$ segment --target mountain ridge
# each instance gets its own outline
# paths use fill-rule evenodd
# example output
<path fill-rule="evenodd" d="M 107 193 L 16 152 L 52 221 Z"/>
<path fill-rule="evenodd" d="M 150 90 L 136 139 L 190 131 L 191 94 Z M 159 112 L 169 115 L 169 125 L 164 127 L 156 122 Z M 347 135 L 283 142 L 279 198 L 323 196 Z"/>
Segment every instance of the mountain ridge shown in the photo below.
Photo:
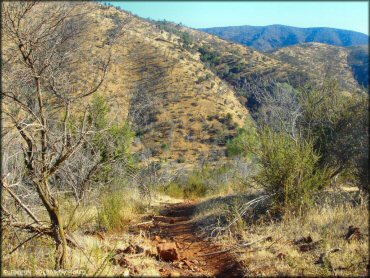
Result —
<path fill-rule="evenodd" d="M 326 27 L 299 27 L 277 24 L 262 26 L 244 25 L 240 26 L 214 27 L 208 28 L 199 28 L 198 30 L 212 34 L 233 42 L 248 46 L 261 51 L 269 51 L 286 46 L 290 46 L 301 43 L 314 42 L 324 43 L 337 46 L 354 46 L 368 44 L 369 40 L 369 36 L 360 32 L 336 28 Z"/>

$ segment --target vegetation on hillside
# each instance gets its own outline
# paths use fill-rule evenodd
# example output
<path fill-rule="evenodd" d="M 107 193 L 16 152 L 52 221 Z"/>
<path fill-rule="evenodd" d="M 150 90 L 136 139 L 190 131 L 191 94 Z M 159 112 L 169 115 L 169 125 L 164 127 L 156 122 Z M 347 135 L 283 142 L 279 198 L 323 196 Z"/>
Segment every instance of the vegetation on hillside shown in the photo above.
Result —
<path fill-rule="evenodd" d="M 156 27 L 169 33 L 177 35 L 181 40 L 185 48 L 189 49 L 193 41 L 189 33 L 184 31 L 180 31 L 178 27 L 180 27 L 183 25 L 179 24 L 175 25 L 174 23 L 163 20 L 155 21 L 149 20 L 154 23 Z"/>
<path fill-rule="evenodd" d="M 310 81 L 315 80 L 318 84 L 322 84 L 325 79 L 332 78 L 337 80 L 343 90 L 352 91 L 362 89 L 362 84 L 359 79 L 366 74 L 366 70 L 363 66 L 365 65 L 368 54 L 363 52 L 358 51 L 363 65 L 354 59 L 354 55 L 350 53 L 352 48 L 347 48 L 318 43 L 306 43 L 278 49 L 270 53 L 275 57 L 296 67 L 306 73 Z M 362 49 L 362 47 L 356 47 L 355 49 Z M 355 66 L 357 72 L 353 70 Z"/>

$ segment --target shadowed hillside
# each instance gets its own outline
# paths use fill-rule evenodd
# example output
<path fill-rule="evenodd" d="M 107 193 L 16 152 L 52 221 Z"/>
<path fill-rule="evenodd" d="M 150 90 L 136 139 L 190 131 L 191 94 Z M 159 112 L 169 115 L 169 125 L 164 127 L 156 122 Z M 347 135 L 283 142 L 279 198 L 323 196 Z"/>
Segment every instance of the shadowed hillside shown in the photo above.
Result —
<path fill-rule="evenodd" d="M 355 47 L 350 47 L 348 48 L 349 52 L 348 58 L 348 62 L 352 69 L 354 76 L 359 84 L 365 87 L 365 88 L 369 86 L 369 50 L 368 46 L 353 46 Z"/>

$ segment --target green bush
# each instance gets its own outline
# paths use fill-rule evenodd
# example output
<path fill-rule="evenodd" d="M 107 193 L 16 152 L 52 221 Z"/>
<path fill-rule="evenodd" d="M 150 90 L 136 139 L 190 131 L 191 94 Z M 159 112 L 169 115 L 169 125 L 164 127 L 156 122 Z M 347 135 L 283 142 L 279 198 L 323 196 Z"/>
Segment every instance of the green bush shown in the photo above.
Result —
<path fill-rule="evenodd" d="M 180 24 L 176 25 L 173 23 L 169 22 L 165 20 L 161 20 L 159 21 L 154 21 L 157 27 L 165 31 L 176 35 L 179 36 L 183 43 L 185 48 L 189 48 L 192 43 L 193 43 L 193 39 L 189 33 L 188 32 L 179 30 L 179 27 L 183 26 Z"/>
<path fill-rule="evenodd" d="M 88 122 L 92 125 L 96 132 L 93 136 L 91 144 L 88 146 L 83 146 L 87 149 L 89 147 L 93 147 L 93 151 L 99 154 L 99 163 L 94 172 L 90 180 L 96 183 L 102 182 L 107 185 L 108 181 L 114 183 L 122 176 L 121 174 L 126 167 L 132 166 L 133 162 L 133 157 L 130 151 L 131 143 L 135 135 L 128 122 L 115 122 L 111 123 L 110 106 L 106 98 L 102 96 L 97 96 L 92 100 L 91 109 L 92 111 L 88 118 Z M 120 172 L 116 170 L 120 168 Z"/>
<path fill-rule="evenodd" d="M 251 151 L 256 154 L 261 168 L 255 179 L 267 192 L 273 194 L 274 206 L 274 210 L 279 212 L 294 211 L 304 212 L 304 210 L 313 204 L 313 197 L 316 192 L 324 188 L 329 182 L 328 172 L 319 166 L 320 155 L 314 149 L 313 141 L 300 138 L 293 138 L 287 134 L 282 132 L 277 133 L 268 128 L 264 128 L 259 135 L 259 143 L 253 145 Z"/>
<path fill-rule="evenodd" d="M 179 163 L 184 163 L 186 161 L 185 158 L 181 157 L 176 160 L 178 164 Z"/>
<path fill-rule="evenodd" d="M 164 192 L 163 193 L 169 196 L 176 198 L 184 198 L 184 191 L 182 187 L 179 183 L 175 182 L 172 182 L 160 191 Z"/>
<path fill-rule="evenodd" d="M 169 150 L 170 149 L 170 145 L 167 143 L 163 143 L 161 146 L 162 149 L 165 150 Z"/>
<path fill-rule="evenodd" d="M 235 136 L 232 140 L 228 140 L 227 143 L 227 152 L 228 156 L 242 156 L 246 157 L 250 156 L 250 152 L 248 146 L 252 146 L 257 144 L 258 139 L 257 130 L 251 120 L 248 120 L 245 128 L 240 128 L 239 127 L 237 136 Z"/>
<path fill-rule="evenodd" d="M 107 231 L 121 231 L 127 229 L 128 225 L 133 219 L 137 218 L 137 214 L 145 212 L 145 205 L 139 200 L 129 196 L 128 192 L 119 191 L 110 193 L 103 197 L 101 206 L 98 210 L 97 222 L 99 229 Z"/>
<path fill-rule="evenodd" d="M 122 213 L 123 208 L 124 210 L 124 202 L 122 196 L 119 196 L 119 194 L 114 194 L 103 198 L 101 207 L 98 213 L 98 224 L 100 229 L 105 230 L 121 230 L 124 228 L 125 224 L 123 220 Z"/>
<path fill-rule="evenodd" d="M 185 198 L 204 197 L 207 193 L 207 187 L 205 181 L 206 178 L 203 172 L 194 172 L 189 177 L 188 183 L 187 184 L 184 188 L 184 196 Z"/>
<path fill-rule="evenodd" d="M 303 135 L 312 137 L 314 141 L 314 147 L 321 155 L 320 164 L 330 169 L 332 178 L 346 172 L 352 172 L 357 178 L 359 185 L 365 190 L 368 188 L 369 146 L 368 138 L 369 134 L 368 94 L 364 93 L 358 93 L 347 94 L 341 93 L 338 83 L 334 80 L 329 80 L 324 83 L 322 87 L 313 87 L 303 88 L 300 97 L 300 101 L 303 113 L 300 122 Z"/>
<path fill-rule="evenodd" d="M 194 171 L 184 180 L 180 180 L 174 181 L 164 187 L 161 191 L 166 194 L 172 197 L 179 198 L 197 198 L 206 196 L 209 191 L 207 184 L 207 180 L 210 176 L 211 172 L 207 169 L 203 169 L 198 171 Z"/>

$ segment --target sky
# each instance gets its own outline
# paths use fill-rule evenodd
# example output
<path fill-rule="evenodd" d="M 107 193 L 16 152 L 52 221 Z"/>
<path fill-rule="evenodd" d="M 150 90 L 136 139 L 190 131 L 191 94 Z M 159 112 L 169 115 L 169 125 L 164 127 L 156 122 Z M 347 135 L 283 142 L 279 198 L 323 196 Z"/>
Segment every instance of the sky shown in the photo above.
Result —
<path fill-rule="evenodd" d="M 134 1 L 111 1 L 110 3 L 141 17 L 159 20 L 166 20 L 184 24 L 189 27 L 197 28 L 249 25 L 256 26 L 262 26 L 274 24 L 280 24 L 298 27 L 329 27 L 357 31 L 362 33 L 369 34 L 368 26 L 369 18 L 369 7 L 368 1 L 326 2 L 286 2 L 248 1 Z"/>

